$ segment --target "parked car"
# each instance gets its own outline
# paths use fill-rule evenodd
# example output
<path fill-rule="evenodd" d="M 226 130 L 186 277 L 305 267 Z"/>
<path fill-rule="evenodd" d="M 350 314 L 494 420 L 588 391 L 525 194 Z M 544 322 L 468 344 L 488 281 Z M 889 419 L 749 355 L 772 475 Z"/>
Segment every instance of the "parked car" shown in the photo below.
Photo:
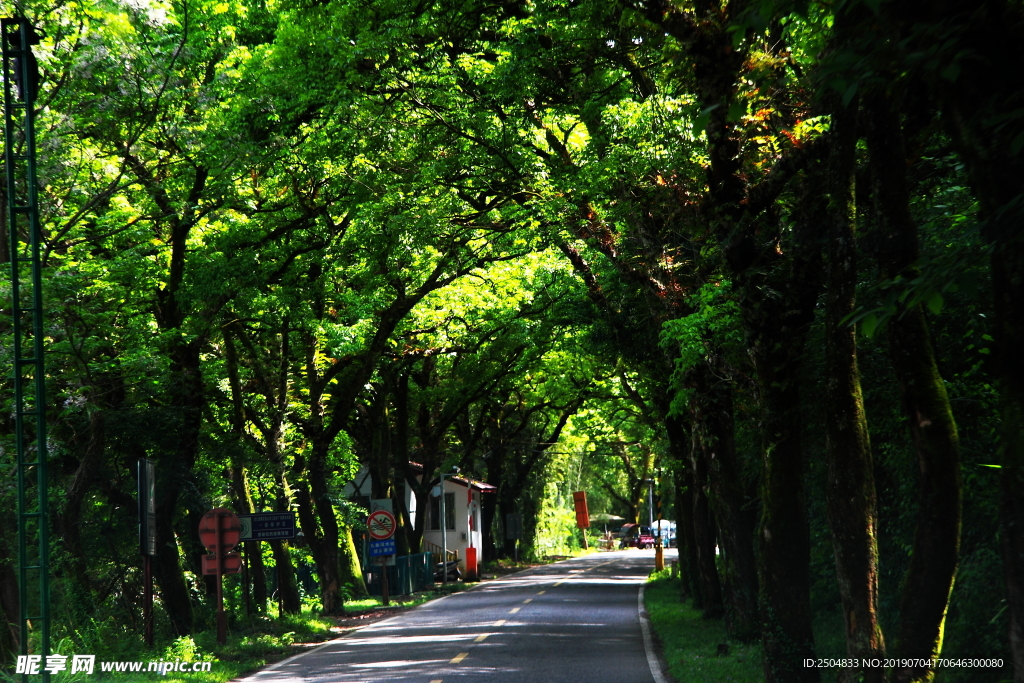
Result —
<path fill-rule="evenodd" d="M 653 548 L 655 544 L 655 540 L 650 528 L 632 524 L 627 524 L 622 527 L 622 534 L 620 544 L 620 548 L 633 547 L 641 549 Z"/>

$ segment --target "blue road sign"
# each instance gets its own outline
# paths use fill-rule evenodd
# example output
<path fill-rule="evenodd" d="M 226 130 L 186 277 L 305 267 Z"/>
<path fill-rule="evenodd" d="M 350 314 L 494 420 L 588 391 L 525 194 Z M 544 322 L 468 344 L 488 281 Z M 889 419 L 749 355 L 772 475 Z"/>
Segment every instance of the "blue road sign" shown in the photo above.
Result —
<path fill-rule="evenodd" d="M 295 514 L 291 512 L 283 513 L 262 513 L 238 514 L 242 529 L 240 541 L 260 541 L 290 539 L 296 536 Z"/>
<path fill-rule="evenodd" d="M 369 542 L 369 553 L 370 557 L 376 557 L 396 554 L 396 547 L 394 539 L 388 539 L 386 540 L 373 540 Z"/>

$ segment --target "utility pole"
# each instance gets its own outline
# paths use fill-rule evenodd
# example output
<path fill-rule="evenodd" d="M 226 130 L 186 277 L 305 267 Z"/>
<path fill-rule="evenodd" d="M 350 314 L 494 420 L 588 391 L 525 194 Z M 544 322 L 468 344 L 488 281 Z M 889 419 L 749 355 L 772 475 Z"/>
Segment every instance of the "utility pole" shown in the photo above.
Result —
<path fill-rule="evenodd" d="M 657 501 L 657 528 L 655 546 L 656 550 L 655 557 L 655 571 L 662 571 L 664 568 L 664 545 L 662 535 L 662 502 L 660 494 Z M 657 480 L 660 485 L 662 481 L 661 471 L 659 467 Z M 652 498 L 655 490 L 652 483 Z"/>
<path fill-rule="evenodd" d="M 50 652 L 49 537 L 45 382 L 43 355 L 43 297 L 40 257 L 41 236 L 39 223 L 34 120 L 33 108 L 38 86 L 38 72 L 31 46 L 40 43 L 40 36 L 25 17 L 0 19 L 2 38 L 7 226 L 10 236 L 13 345 L 14 413 L 17 492 L 20 653 L 24 656 L 21 674 L 23 683 L 41 672 L 44 683 L 50 681 L 50 673 L 43 667 Z M 29 628 L 38 631 L 38 652 L 29 657 Z"/>
<path fill-rule="evenodd" d="M 649 490 L 648 493 L 648 500 L 649 526 L 653 533 L 654 525 L 653 501 L 654 495 L 654 478 L 647 480 Z"/>
<path fill-rule="evenodd" d="M 440 491 L 440 523 L 442 534 L 442 546 L 443 556 L 442 560 L 443 585 L 447 585 L 448 581 L 447 535 L 446 512 L 444 478 L 445 474 L 441 472 L 439 485 Z M 461 471 L 457 466 L 453 468 L 452 476 L 456 475 Z"/>

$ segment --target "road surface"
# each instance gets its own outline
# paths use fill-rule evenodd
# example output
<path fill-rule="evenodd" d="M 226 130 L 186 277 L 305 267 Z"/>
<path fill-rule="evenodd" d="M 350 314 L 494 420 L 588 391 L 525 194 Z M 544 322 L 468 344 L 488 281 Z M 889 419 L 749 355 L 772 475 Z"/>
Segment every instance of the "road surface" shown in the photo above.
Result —
<path fill-rule="evenodd" d="M 243 679 L 249 683 L 662 683 L 655 658 L 645 642 L 638 605 L 639 588 L 653 568 L 654 551 L 628 550 L 598 554 L 535 568 L 449 596 L 375 624 Z M 675 550 L 666 550 L 666 562 L 675 558 Z"/>

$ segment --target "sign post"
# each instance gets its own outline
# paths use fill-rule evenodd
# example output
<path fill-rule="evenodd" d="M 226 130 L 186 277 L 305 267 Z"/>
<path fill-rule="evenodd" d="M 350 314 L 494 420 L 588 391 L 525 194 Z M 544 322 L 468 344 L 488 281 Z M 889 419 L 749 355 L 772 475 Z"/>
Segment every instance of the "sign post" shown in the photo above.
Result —
<path fill-rule="evenodd" d="M 238 518 L 231 510 L 224 508 L 216 508 L 204 514 L 199 527 L 199 533 L 202 544 L 214 554 L 203 557 L 203 573 L 217 575 L 217 640 L 220 645 L 226 644 L 226 617 L 223 606 L 222 576 L 226 573 L 237 573 L 242 569 L 239 554 L 230 552 L 239 543 L 241 536 L 241 525 Z"/>
<path fill-rule="evenodd" d="M 384 606 L 389 606 L 389 594 L 387 560 L 389 555 L 395 555 L 395 542 L 392 538 L 396 528 L 396 520 L 392 513 L 388 510 L 381 508 L 370 513 L 367 520 L 368 531 L 371 537 L 370 552 L 371 557 L 381 557 L 382 593 L 382 601 Z"/>
<path fill-rule="evenodd" d="M 575 509 L 577 527 L 581 530 L 584 551 L 589 549 L 586 532 L 590 525 L 586 493 L 585 491 L 573 492 L 574 507 Z"/>
<path fill-rule="evenodd" d="M 137 491 L 140 551 L 143 556 L 144 572 L 144 637 L 147 647 L 153 647 L 152 607 L 153 603 L 152 558 L 156 553 L 155 475 L 153 461 L 143 458 L 137 462 Z"/>
<path fill-rule="evenodd" d="M 237 515 L 240 525 L 240 540 L 245 541 L 264 541 L 292 539 L 296 537 L 295 512 L 266 512 L 264 513 L 245 513 Z"/>
<path fill-rule="evenodd" d="M 445 474 L 441 473 L 439 477 L 440 514 L 441 518 L 440 526 L 442 534 L 442 563 L 443 585 L 447 585 L 448 581 L 448 562 L 447 539 L 447 516 L 445 496 L 445 486 L 444 482 Z M 459 474 L 460 468 L 456 466 L 452 468 L 453 472 L 449 476 L 455 476 Z"/>

